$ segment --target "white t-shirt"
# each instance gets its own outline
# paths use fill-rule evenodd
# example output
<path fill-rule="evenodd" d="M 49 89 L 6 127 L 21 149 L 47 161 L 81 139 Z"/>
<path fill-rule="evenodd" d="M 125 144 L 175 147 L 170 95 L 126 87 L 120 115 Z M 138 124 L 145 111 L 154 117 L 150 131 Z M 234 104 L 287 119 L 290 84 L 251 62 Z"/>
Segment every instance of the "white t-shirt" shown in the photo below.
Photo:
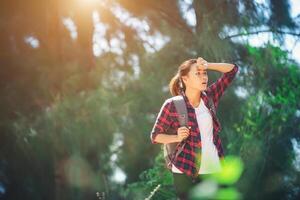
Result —
<path fill-rule="evenodd" d="M 216 147 L 213 142 L 213 122 L 212 117 L 208 109 L 205 105 L 202 99 L 201 100 L 199 106 L 195 109 L 198 125 L 200 132 L 201 139 L 202 145 L 202 150 L 201 165 L 199 170 L 199 174 L 204 174 L 213 173 L 221 171 L 221 166 L 218 154 Z M 183 173 L 177 168 L 172 163 L 172 172 L 177 173 Z"/>

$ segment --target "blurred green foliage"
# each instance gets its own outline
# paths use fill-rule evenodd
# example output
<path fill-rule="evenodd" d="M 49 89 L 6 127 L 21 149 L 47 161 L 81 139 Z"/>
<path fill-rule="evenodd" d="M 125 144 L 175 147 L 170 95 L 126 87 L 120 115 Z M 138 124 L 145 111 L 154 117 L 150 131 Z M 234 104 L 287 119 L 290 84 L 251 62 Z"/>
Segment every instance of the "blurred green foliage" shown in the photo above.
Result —
<path fill-rule="evenodd" d="M 290 58 L 291 53 L 284 50 L 284 39 L 286 35 L 296 36 L 299 29 L 295 19 L 290 16 L 289 2 L 282 0 L 270 1 L 270 16 L 265 14 L 266 8 L 264 4 L 246 0 L 233 2 L 221 1 L 180 1 L 166 0 L 159 3 L 150 0 L 112 1 L 81 1 L 73 0 L 53 1 L 11 1 L 0 1 L 0 63 L 1 67 L 0 80 L 1 103 L 0 122 L 0 199 L 100 199 L 175 199 L 172 176 L 164 167 L 160 145 L 151 144 L 149 135 L 156 116 L 164 100 L 170 96 L 167 86 L 180 63 L 187 59 L 200 56 L 211 62 L 236 62 L 240 67 L 239 74 L 223 96 L 218 109 L 218 116 L 223 128 L 221 135 L 226 155 L 233 156 L 223 174 L 214 181 L 207 181 L 205 186 L 215 190 L 216 198 L 228 197 L 234 199 L 299 199 L 300 192 L 299 163 L 295 144 L 299 144 L 300 120 L 299 89 L 300 81 L 299 64 Z M 263 25 L 276 42 L 255 47 L 235 39 L 242 35 L 247 38 Z M 108 26 L 102 39 L 107 42 L 110 50 L 96 56 L 94 52 L 94 30 L 99 31 L 99 24 L 95 27 L 92 16 L 96 16 L 94 11 L 98 12 L 101 23 Z M 143 29 L 132 26 L 118 18 L 115 8 L 120 8 L 119 13 L 133 18 L 135 22 L 142 21 Z M 76 27 L 77 39 L 70 37 L 70 30 L 64 25 L 66 16 Z M 184 14 L 189 11 L 195 12 L 195 25 L 188 24 Z M 209 71 L 209 84 L 213 83 L 222 74 Z M 117 52 L 113 47 L 114 41 L 119 40 L 123 44 Z M 156 40 L 157 32 L 168 39 L 161 46 L 162 40 Z M 225 189 L 217 187 L 220 182 L 230 185 Z M 34 49 L 30 41 L 39 46 Z M 237 91 L 243 91 L 241 96 Z"/>

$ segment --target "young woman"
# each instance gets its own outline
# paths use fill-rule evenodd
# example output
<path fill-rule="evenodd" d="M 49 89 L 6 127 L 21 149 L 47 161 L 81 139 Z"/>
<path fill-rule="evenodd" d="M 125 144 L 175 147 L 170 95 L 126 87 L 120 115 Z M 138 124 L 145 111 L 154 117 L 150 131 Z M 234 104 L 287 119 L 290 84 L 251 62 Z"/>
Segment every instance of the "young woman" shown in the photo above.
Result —
<path fill-rule="evenodd" d="M 183 150 L 172 163 L 172 172 L 174 180 L 174 185 L 177 196 L 181 199 L 187 199 L 189 189 L 201 181 L 204 177 L 213 173 L 219 173 L 222 169 L 221 160 L 224 159 L 224 154 L 222 144 L 218 133 L 221 129 L 221 125 L 219 121 L 209 105 L 209 98 L 211 98 L 216 111 L 220 100 L 224 92 L 233 80 L 238 70 L 237 64 L 217 63 L 209 63 L 201 57 L 200 58 L 187 60 L 180 65 L 177 74 L 170 80 L 169 88 L 172 96 L 182 95 L 186 104 L 188 115 L 188 127 L 180 127 L 175 106 L 171 98 L 166 99 L 161 108 L 154 125 L 150 136 L 152 144 L 161 143 L 165 143 L 180 142 L 186 138 L 186 143 Z M 207 70 L 214 70 L 224 73 L 216 82 L 207 87 L 208 80 Z M 167 129 L 170 127 L 175 128 L 177 135 L 168 134 Z"/>

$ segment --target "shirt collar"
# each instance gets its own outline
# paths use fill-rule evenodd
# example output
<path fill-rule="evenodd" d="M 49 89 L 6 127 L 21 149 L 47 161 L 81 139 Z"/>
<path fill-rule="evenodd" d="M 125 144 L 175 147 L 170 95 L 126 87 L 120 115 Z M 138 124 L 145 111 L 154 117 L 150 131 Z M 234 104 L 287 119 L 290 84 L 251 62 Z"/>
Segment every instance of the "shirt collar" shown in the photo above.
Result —
<path fill-rule="evenodd" d="M 185 92 L 182 91 L 181 93 L 181 97 L 182 95 L 188 107 L 194 108 L 189 101 L 189 100 L 186 95 Z M 207 103 L 205 102 L 206 98 L 205 100 L 207 93 L 207 91 L 202 91 L 200 94 L 200 98 L 204 100 L 204 103 Z"/>

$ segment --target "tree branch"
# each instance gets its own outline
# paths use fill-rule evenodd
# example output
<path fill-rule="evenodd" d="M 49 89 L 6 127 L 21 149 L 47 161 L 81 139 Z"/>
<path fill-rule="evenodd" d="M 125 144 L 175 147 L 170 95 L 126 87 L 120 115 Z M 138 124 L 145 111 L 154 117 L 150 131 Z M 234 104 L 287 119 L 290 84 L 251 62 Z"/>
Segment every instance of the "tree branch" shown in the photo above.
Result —
<path fill-rule="evenodd" d="M 296 36 L 298 36 L 299 38 L 300 34 L 300 33 L 290 32 L 283 31 L 279 30 L 268 29 L 266 30 L 262 30 L 251 32 L 244 33 L 240 33 L 232 35 L 227 36 L 224 38 L 222 39 L 230 39 L 234 37 L 246 36 L 256 34 L 270 32 L 275 33 L 286 34 Z"/>

